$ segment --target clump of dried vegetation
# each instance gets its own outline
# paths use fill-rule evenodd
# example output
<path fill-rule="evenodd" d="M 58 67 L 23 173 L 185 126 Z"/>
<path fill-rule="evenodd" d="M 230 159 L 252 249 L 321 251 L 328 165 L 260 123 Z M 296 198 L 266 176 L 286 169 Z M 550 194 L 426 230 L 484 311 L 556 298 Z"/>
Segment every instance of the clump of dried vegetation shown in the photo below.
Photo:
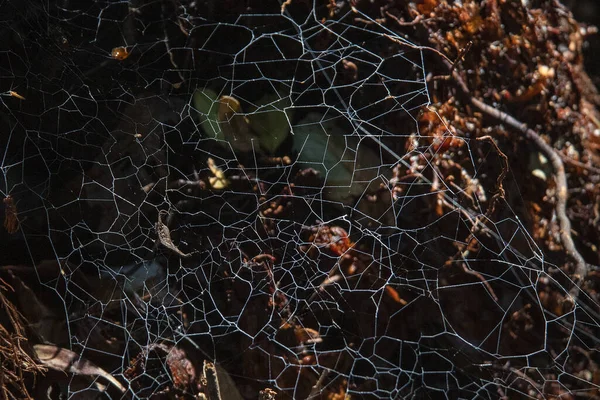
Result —
<path fill-rule="evenodd" d="M 27 385 L 37 374 L 43 374 L 45 369 L 31 354 L 30 346 L 27 333 L 27 322 L 16 308 L 14 304 L 9 301 L 5 295 L 6 291 L 13 291 L 12 287 L 0 279 L 0 390 L 3 399 L 15 399 L 32 398 L 29 393 Z"/>

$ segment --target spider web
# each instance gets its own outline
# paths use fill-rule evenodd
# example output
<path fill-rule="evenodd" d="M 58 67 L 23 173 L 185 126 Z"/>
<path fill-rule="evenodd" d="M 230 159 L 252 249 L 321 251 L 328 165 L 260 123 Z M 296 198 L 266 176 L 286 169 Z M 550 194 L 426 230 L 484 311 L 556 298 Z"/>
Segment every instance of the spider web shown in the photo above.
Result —
<path fill-rule="evenodd" d="M 19 231 L 2 234 L 3 274 L 9 274 L 21 310 L 33 326 L 32 341 L 71 350 L 122 383 L 125 393 L 100 373 L 81 371 L 42 380 L 38 385 L 74 398 L 199 398 L 210 391 L 206 377 L 201 378 L 204 362 L 216 363 L 222 399 L 255 398 L 268 387 L 282 398 L 550 398 L 598 388 L 586 365 L 594 363 L 598 315 L 590 306 L 569 303 L 568 276 L 548 260 L 530 233 L 531 222 L 524 219 L 523 181 L 508 172 L 494 139 L 478 141 L 473 131 L 459 129 L 431 104 L 426 50 L 346 2 L 69 1 L 4 4 L 2 59 L 2 194 L 14 201 Z M 510 201 L 499 195 L 502 181 L 512 194 Z"/>

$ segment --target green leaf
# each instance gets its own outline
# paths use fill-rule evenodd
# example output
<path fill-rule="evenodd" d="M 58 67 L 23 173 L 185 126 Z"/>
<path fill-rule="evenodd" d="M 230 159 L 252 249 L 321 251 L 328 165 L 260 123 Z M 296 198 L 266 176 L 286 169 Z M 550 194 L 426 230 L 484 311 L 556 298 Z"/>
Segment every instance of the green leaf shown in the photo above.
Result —
<path fill-rule="evenodd" d="M 200 124 L 202 129 L 207 136 L 217 139 L 224 140 L 224 137 L 219 126 L 218 119 L 218 95 L 212 89 L 198 89 L 194 92 L 193 99 L 193 105 L 196 111 L 198 111 Z"/>
<path fill-rule="evenodd" d="M 256 133 L 259 140 L 261 148 L 268 154 L 273 154 L 288 136 L 290 131 L 290 126 L 288 116 L 284 110 L 292 104 L 287 98 L 282 98 L 277 94 L 267 94 L 258 101 L 259 107 L 249 116 L 251 129 Z"/>
<path fill-rule="evenodd" d="M 193 96 L 194 108 L 198 111 L 200 125 L 206 136 L 219 140 L 228 141 L 235 150 L 243 152 L 258 150 L 268 154 L 273 154 L 285 140 L 290 132 L 289 116 L 284 110 L 292 104 L 288 98 L 282 98 L 278 93 L 267 94 L 258 101 L 258 106 L 247 113 L 244 113 L 238 100 L 231 96 L 219 96 L 210 89 L 197 89 Z"/>
<path fill-rule="evenodd" d="M 345 120 L 341 118 L 324 120 L 322 115 L 318 113 L 310 113 L 293 128 L 294 140 L 293 149 L 298 153 L 297 162 L 301 168 L 313 168 L 323 176 L 325 183 L 323 195 L 331 200 L 347 203 L 369 190 L 369 187 L 384 170 L 380 167 L 382 163 L 379 154 L 361 142 L 360 138 L 343 128 L 339 122 Z M 347 129 L 351 129 L 350 125 Z"/>

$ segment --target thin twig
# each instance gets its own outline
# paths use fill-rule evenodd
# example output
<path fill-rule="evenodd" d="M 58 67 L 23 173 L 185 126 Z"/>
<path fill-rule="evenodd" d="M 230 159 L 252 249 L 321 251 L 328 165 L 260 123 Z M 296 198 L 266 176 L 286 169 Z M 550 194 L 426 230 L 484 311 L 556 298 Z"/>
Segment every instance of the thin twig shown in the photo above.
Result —
<path fill-rule="evenodd" d="M 494 212 L 497 200 L 501 198 L 505 198 L 505 191 L 503 186 L 503 182 L 509 169 L 509 164 L 508 157 L 500 149 L 495 141 L 489 135 L 485 135 L 476 139 L 478 141 L 487 141 L 492 144 L 496 151 L 503 161 L 503 165 L 502 170 L 497 179 L 496 185 L 497 191 L 490 200 L 488 208 L 486 215 L 490 215 Z"/>
<path fill-rule="evenodd" d="M 596 174 L 600 174 L 600 168 L 598 168 L 591 166 L 579 161 L 573 159 L 563 154 L 559 154 L 565 163 L 570 164 L 574 166 L 579 167 L 594 173 Z"/>
<path fill-rule="evenodd" d="M 282 15 L 286 10 L 286 7 L 292 3 L 292 0 L 287 0 L 283 2 L 281 6 L 281 11 Z"/>
<path fill-rule="evenodd" d="M 544 392 L 543 391 L 543 387 L 540 384 L 536 382 L 530 377 L 525 373 L 515 368 L 511 367 L 509 367 L 509 372 L 510 372 L 516 375 L 520 378 L 525 381 L 540 393 Z"/>
<path fill-rule="evenodd" d="M 385 11 L 385 15 L 386 15 L 394 20 L 398 25 L 403 27 L 410 26 L 414 26 L 424 21 L 424 19 L 422 15 L 418 15 L 414 20 L 407 22 L 402 20 L 398 17 L 392 14 L 388 11 Z"/>
<path fill-rule="evenodd" d="M 464 60 L 465 55 L 469 52 L 474 42 L 470 41 L 469 41 L 465 47 L 460 50 L 459 54 L 453 63 L 450 69 L 450 73 L 451 75 L 454 71 L 456 66 L 457 65 Z"/>
<path fill-rule="evenodd" d="M 440 56 L 446 62 L 451 66 L 454 62 L 450 59 L 444 54 L 440 51 L 434 48 L 427 46 L 421 46 L 413 44 L 407 41 L 402 41 L 398 39 L 387 34 L 382 35 L 392 41 L 403 46 L 411 48 L 422 51 L 426 50 L 427 51 L 431 51 Z"/>
<path fill-rule="evenodd" d="M 314 398 L 318 396 L 322 389 L 324 383 L 329 373 L 329 369 L 323 369 L 323 370 L 314 386 L 313 386 L 309 395 L 308 398 Z"/>
<path fill-rule="evenodd" d="M 479 280 L 485 287 L 491 296 L 494 301 L 498 302 L 499 299 L 495 292 L 488 281 L 484 278 L 482 274 L 475 270 L 474 270 L 467 266 L 466 260 L 467 254 L 461 254 L 464 261 L 459 261 L 459 264 L 464 273 L 473 276 Z"/>
<path fill-rule="evenodd" d="M 359 23 L 363 23 L 367 25 L 373 25 L 377 24 L 378 25 L 382 25 L 385 23 L 385 19 L 380 19 L 378 18 L 373 20 L 371 19 L 366 19 L 358 17 L 354 18 L 354 21 Z"/>
<path fill-rule="evenodd" d="M 487 141 L 493 145 L 498 154 L 502 159 L 503 163 L 503 167 L 501 172 L 497 179 L 497 183 L 496 184 L 498 193 L 499 193 L 501 198 L 505 196 L 505 191 L 503 186 L 503 182 L 509 169 L 509 163 L 508 158 L 505 153 L 501 151 L 497 143 L 493 140 L 491 136 L 486 135 L 475 139 L 478 141 Z"/>

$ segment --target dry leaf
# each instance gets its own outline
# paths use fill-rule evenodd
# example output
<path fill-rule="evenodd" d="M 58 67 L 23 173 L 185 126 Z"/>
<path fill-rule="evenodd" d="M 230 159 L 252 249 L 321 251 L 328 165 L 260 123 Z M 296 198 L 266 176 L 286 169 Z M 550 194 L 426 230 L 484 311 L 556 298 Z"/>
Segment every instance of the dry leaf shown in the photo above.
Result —
<path fill-rule="evenodd" d="M 101 368 L 72 351 L 52 345 L 38 344 L 33 346 L 36 355 L 41 363 L 47 367 L 55 370 L 78 375 L 91 376 L 89 377 L 100 376 L 107 380 L 115 386 L 122 392 L 126 392 L 126 388 L 111 375 Z"/>
<path fill-rule="evenodd" d="M 212 188 L 217 190 L 221 190 L 227 187 L 229 182 L 226 178 L 224 172 L 220 168 L 216 166 L 212 158 L 208 158 L 208 166 L 214 176 L 209 177 L 209 182 Z"/>

